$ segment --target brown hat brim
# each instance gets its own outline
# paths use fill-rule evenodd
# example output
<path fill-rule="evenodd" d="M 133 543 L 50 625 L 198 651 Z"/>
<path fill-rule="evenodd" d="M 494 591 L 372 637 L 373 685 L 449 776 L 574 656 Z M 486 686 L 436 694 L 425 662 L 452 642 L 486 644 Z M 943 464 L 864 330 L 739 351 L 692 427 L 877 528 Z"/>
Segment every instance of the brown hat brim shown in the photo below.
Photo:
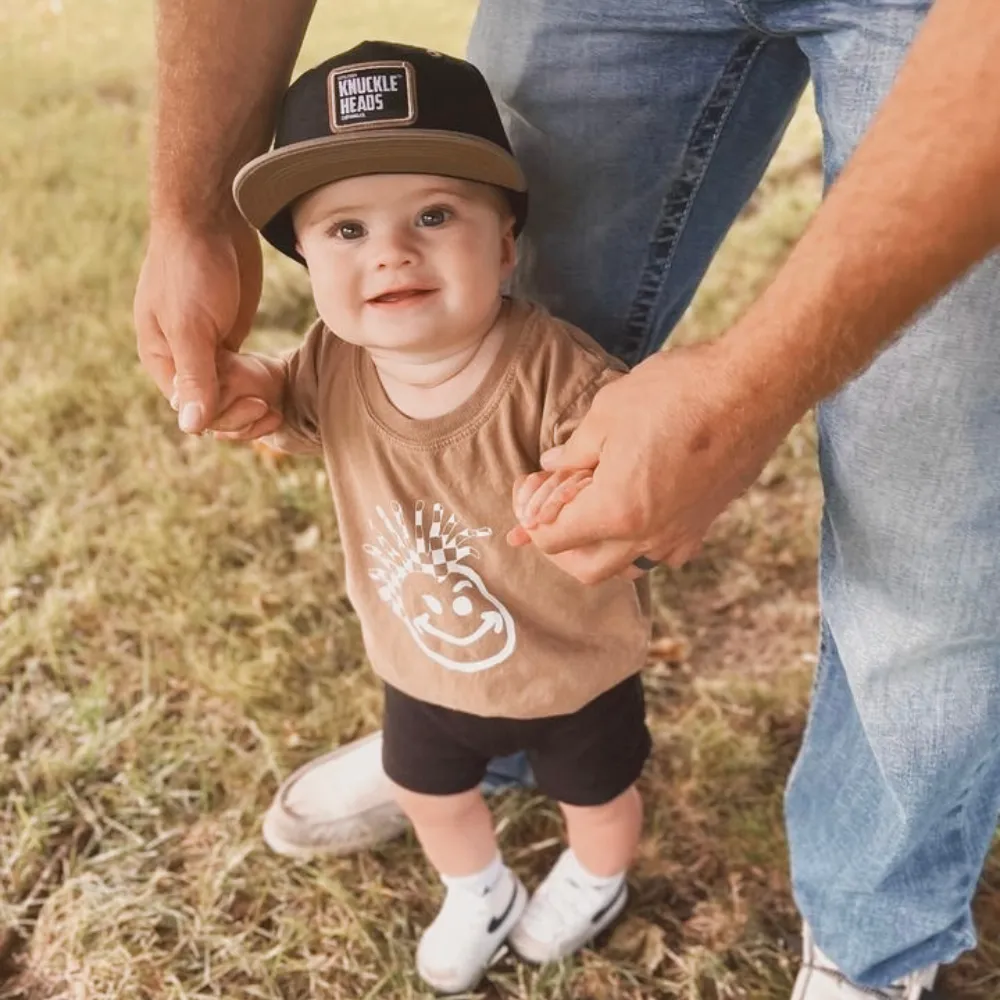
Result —
<path fill-rule="evenodd" d="M 513 157 L 494 143 L 471 136 L 439 130 L 410 129 L 368 131 L 363 135 L 337 135 L 289 145 L 262 155 L 245 165 L 234 179 L 233 192 L 238 208 L 250 224 L 260 230 L 299 197 L 327 183 L 373 173 L 427 173 L 486 183 L 517 192 L 525 192 L 527 187 L 521 168 Z"/>

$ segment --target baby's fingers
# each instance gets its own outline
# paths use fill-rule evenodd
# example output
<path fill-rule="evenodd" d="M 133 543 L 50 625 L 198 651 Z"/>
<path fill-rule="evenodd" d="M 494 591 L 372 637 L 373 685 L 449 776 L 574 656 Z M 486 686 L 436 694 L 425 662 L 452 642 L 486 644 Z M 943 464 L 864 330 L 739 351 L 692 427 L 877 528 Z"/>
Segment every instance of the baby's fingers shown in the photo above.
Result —
<path fill-rule="evenodd" d="M 548 494 L 535 515 L 536 524 L 550 524 L 555 521 L 563 507 L 570 503 L 577 495 L 593 481 L 591 470 L 576 470 L 556 485 Z"/>
<path fill-rule="evenodd" d="M 512 502 L 515 515 L 519 520 L 523 520 L 527 504 L 534 494 L 553 474 L 548 472 L 539 471 L 530 474 L 518 477 L 513 485 Z"/>
<path fill-rule="evenodd" d="M 269 413 L 269 407 L 266 401 L 257 397 L 245 396 L 234 400 L 215 418 L 209 429 L 216 432 L 240 432 L 250 427 Z"/>
<path fill-rule="evenodd" d="M 233 430 L 213 430 L 214 437 L 218 440 L 227 441 L 251 441 L 269 435 L 278 429 L 283 422 L 283 415 L 280 411 L 271 410 L 264 413 L 259 419 L 253 420 L 248 424 Z"/>
<path fill-rule="evenodd" d="M 506 538 L 507 543 L 513 547 L 520 547 L 531 543 L 531 539 L 527 530 L 519 524 L 518 524 L 507 533 Z"/>
<path fill-rule="evenodd" d="M 542 522 L 539 517 L 540 512 L 544 509 L 554 495 L 566 484 L 580 476 L 590 474 L 580 470 L 567 469 L 545 474 L 546 478 L 534 491 L 523 507 L 523 515 L 519 519 L 526 528 L 531 529 L 538 526 Z M 555 513 L 561 508 L 562 503 L 558 503 Z"/>

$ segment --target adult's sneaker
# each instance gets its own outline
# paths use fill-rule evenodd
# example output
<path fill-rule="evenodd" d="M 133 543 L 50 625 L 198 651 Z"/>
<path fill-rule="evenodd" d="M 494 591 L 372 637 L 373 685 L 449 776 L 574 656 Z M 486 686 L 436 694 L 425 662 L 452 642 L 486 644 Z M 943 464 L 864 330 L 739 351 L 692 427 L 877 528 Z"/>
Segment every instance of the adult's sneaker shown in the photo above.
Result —
<path fill-rule="evenodd" d="M 816 945 L 809 927 L 803 926 L 803 954 L 802 965 L 793 989 L 791 1000 L 944 1000 L 932 991 L 939 966 L 934 965 L 910 974 L 891 985 L 883 988 L 862 987 L 852 983 Z"/>
<path fill-rule="evenodd" d="M 397 836 L 407 828 L 408 821 L 394 799 L 391 785 L 382 767 L 382 733 L 378 732 L 309 761 L 290 775 L 281 785 L 264 818 L 262 832 L 266 843 L 279 854 L 308 859 L 318 854 L 343 855 L 374 847 Z"/>

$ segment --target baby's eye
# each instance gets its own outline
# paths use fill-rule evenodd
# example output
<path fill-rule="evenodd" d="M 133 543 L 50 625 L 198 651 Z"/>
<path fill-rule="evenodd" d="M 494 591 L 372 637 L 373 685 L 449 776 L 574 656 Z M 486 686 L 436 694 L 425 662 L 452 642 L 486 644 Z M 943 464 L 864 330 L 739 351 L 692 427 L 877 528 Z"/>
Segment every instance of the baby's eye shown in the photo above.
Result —
<path fill-rule="evenodd" d="M 366 235 L 367 231 L 362 223 L 354 221 L 344 221 L 335 223 L 331 228 L 330 233 L 336 238 L 347 241 L 351 241 L 359 239 Z"/>
<path fill-rule="evenodd" d="M 435 207 L 422 210 L 418 217 L 418 225 L 422 227 L 436 227 L 442 225 L 451 218 L 453 214 L 450 209 L 439 207 Z"/>

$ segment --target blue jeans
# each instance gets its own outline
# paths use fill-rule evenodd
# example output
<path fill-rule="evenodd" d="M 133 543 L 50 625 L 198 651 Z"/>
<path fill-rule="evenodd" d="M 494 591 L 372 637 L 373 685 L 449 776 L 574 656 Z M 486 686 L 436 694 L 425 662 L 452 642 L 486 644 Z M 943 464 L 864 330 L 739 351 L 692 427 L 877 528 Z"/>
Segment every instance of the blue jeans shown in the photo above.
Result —
<path fill-rule="evenodd" d="M 928 963 L 949 961 L 976 942 L 969 906 L 1000 811 L 1000 466 L 1000 259 L 984 262 L 923 315 L 869 370 L 819 409 L 820 463 L 826 499 L 822 525 L 820 658 L 806 735 L 787 790 L 786 813 L 795 899 L 821 947 L 855 982 L 876 987 Z M 531 204 L 516 289 L 578 324 L 630 364 L 658 349 L 684 310 L 721 239 L 761 176 L 810 75 L 823 125 L 825 181 L 837 175 L 889 87 L 927 8 L 918 0 L 482 0 L 469 51 L 493 86 L 529 181 Z"/>

